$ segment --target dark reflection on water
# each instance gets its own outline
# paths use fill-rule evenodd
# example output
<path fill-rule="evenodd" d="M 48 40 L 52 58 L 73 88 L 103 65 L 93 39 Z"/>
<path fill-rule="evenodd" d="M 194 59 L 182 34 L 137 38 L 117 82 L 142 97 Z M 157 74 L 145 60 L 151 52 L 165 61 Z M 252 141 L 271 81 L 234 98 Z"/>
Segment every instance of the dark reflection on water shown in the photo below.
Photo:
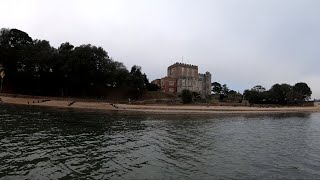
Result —
<path fill-rule="evenodd" d="M 19 106 L 10 106 L 0 105 L 0 178 L 9 179 L 68 179 L 72 178 L 81 179 L 208 179 L 216 178 L 232 179 L 268 179 L 272 178 L 283 179 L 316 179 L 320 178 L 320 113 L 294 113 L 249 115 L 203 115 L 199 116 L 183 115 L 153 115 L 139 114 L 131 115 L 114 112 L 50 109 Z"/>

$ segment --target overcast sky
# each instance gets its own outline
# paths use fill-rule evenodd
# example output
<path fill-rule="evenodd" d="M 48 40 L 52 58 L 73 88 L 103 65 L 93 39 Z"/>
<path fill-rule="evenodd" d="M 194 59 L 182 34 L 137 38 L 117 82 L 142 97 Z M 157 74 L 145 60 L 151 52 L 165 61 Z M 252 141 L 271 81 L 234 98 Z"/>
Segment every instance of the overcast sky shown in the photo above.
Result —
<path fill-rule="evenodd" d="M 260 84 L 268 89 L 275 83 L 288 83 L 292 85 L 297 82 L 307 82 L 313 92 L 313 98 L 320 98 L 320 0 L 314 0 L 174 0 L 89 0 L 85 1 L 77 0 L 1 0 L 0 23 L 0 28 L 16 28 L 26 32 L 33 38 L 49 40 L 52 46 L 57 47 L 64 42 L 69 42 L 74 45 L 89 44 L 103 47 L 115 60 L 123 62 L 129 70 L 133 64 L 140 65 L 149 78 L 151 80 L 165 76 L 168 65 L 181 61 L 184 56 L 184 62 L 199 65 L 199 72 L 210 71 L 214 81 L 227 84 L 230 88 L 241 92 L 245 89 Z"/>

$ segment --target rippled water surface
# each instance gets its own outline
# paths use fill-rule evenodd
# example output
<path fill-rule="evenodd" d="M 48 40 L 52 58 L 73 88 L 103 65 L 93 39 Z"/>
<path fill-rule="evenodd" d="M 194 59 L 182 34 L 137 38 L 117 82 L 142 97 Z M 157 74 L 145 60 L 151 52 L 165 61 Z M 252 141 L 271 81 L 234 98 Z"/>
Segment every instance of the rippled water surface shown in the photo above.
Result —
<path fill-rule="evenodd" d="M 280 179 L 284 178 L 295 179 L 320 179 L 320 113 L 315 113 L 252 115 L 219 115 L 201 116 L 179 115 L 150 115 L 140 114 L 130 115 L 102 112 L 87 112 L 80 110 L 70 110 L 52 109 L 18 106 L 0 105 L 0 179 L 68 179 L 72 178 L 79 179 L 210 179 L 214 178 L 225 179 L 268 179 L 273 178 Z"/>

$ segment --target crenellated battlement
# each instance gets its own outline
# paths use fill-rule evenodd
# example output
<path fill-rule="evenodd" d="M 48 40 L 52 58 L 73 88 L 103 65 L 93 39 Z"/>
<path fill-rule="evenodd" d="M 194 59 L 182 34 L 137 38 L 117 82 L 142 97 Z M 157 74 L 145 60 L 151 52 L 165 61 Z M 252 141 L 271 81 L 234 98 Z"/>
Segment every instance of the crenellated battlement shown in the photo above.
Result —
<path fill-rule="evenodd" d="M 196 65 L 189 64 L 185 63 L 177 62 L 176 63 L 168 67 L 168 69 L 170 69 L 174 67 L 185 67 L 194 69 L 198 69 L 198 66 Z"/>

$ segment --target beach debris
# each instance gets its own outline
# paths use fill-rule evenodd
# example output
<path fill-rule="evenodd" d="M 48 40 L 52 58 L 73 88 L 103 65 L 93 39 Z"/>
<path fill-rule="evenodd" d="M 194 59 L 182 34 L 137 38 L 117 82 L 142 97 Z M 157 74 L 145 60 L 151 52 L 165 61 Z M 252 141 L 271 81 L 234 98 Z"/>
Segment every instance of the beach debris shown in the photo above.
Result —
<path fill-rule="evenodd" d="M 72 101 L 72 102 L 67 105 L 69 106 L 73 105 L 73 104 L 77 101 Z"/>
<path fill-rule="evenodd" d="M 110 105 L 117 109 L 119 108 L 119 107 L 112 103 L 110 103 Z"/>

